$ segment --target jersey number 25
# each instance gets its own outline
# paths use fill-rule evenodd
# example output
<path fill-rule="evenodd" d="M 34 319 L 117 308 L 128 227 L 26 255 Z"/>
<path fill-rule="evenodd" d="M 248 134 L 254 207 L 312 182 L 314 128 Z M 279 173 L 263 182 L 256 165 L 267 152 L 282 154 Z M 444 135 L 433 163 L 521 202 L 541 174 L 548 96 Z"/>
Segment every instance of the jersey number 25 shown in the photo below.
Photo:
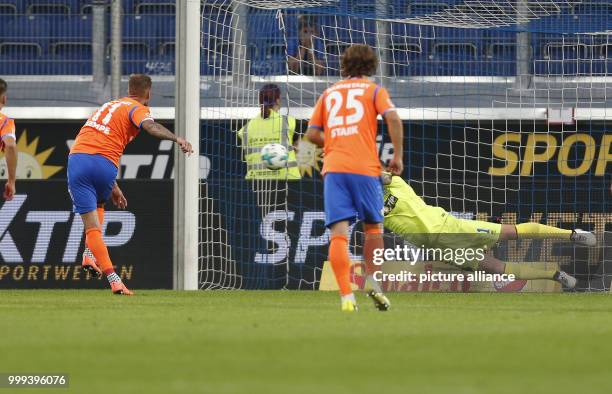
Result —
<path fill-rule="evenodd" d="M 338 91 L 334 91 L 328 94 L 325 99 L 326 110 L 328 114 L 327 125 L 328 128 L 332 128 L 340 126 L 346 126 L 360 122 L 364 114 L 364 108 L 362 103 L 358 98 L 364 95 L 365 89 L 348 89 L 346 96 L 346 103 L 343 102 L 343 95 Z M 354 110 L 353 114 L 345 116 L 337 115 L 343 107 L 347 110 Z"/>

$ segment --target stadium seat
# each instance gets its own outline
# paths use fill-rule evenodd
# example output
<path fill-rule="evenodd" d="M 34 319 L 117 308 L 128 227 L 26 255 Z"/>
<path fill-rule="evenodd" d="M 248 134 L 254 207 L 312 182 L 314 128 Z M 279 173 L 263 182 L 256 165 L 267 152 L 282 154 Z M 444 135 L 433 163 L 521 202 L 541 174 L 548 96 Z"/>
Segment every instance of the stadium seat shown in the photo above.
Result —
<path fill-rule="evenodd" d="M 55 42 L 50 45 L 50 51 L 51 57 L 50 61 L 53 66 L 54 74 L 69 75 L 89 75 L 92 71 L 92 44 L 89 42 Z"/>
<path fill-rule="evenodd" d="M 352 11 L 357 14 L 366 16 L 375 17 L 377 9 L 377 5 L 375 2 L 369 1 L 360 0 L 353 3 L 351 7 Z"/>
<path fill-rule="evenodd" d="M 1 3 L 2 7 L 0 10 L 0 14 L 2 13 L 2 9 L 3 8 L 9 12 L 7 13 L 23 14 L 25 13 L 26 7 L 26 0 L 2 0 Z"/>
<path fill-rule="evenodd" d="M 43 50 L 41 46 L 37 43 L 29 42 L 2 42 L 0 45 L 0 56 L 5 56 L 13 59 L 26 60 L 35 59 L 39 59 L 42 55 Z"/>
<path fill-rule="evenodd" d="M 154 50 L 155 54 L 159 51 L 159 47 L 162 43 L 174 41 L 175 33 L 175 17 L 171 15 L 137 15 L 133 16 L 125 16 L 123 19 L 123 36 L 124 40 L 134 42 L 141 41 Z"/>
<path fill-rule="evenodd" d="M 18 16 L 0 14 L 0 42 L 5 39 L 5 31 L 8 29 L 9 25 L 12 25 L 17 17 Z"/>
<path fill-rule="evenodd" d="M 446 10 L 450 7 L 448 3 L 440 1 L 428 1 L 424 2 L 409 2 L 406 6 L 406 11 L 405 11 L 408 16 L 416 16 L 429 14 Z"/>
<path fill-rule="evenodd" d="M 390 24 L 391 28 L 390 31 L 393 38 L 400 38 L 398 39 L 411 38 L 417 39 L 424 38 L 431 38 L 436 37 L 436 30 L 433 26 L 401 23 L 392 22 Z"/>
<path fill-rule="evenodd" d="M 612 15 L 612 1 L 587 1 L 575 2 L 578 4 L 574 4 L 572 8 L 572 14 L 577 15 L 591 16 L 596 15 Z"/>
<path fill-rule="evenodd" d="M 583 43 L 566 43 L 561 42 L 557 43 L 550 43 L 546 44 L 545 49 L 545 53 L 544 58 L 552 60 L 573 60 L 586 59 L 590 58 L 589 49 L 587 45 Z"/>
<path fill-rule="evenodd" d="M 548 43 L 544 45 L 543 56 L 545 68 L 544 72 L 550 75 L 574 75 L 586 72 L 585 67 L 588 67 L 591 57 L 589 47 L 582 43 L 559 42 L 555 43 Z"/>
<path fill-rule="evenodd" d="M 400 76 L 406 76 L 423 75 L 424 71 L 424 60 L 422 47 L 416 43 L 405 43 L 403 44 L 396 44 L 392 45 L 391 62 L 393 64 L 395 75 Z"/>
<path fill-rule="evenodd" d="M 56 57 L 60 57 L 63 59 L 68 59 L 86 61 L 91 61 L 92 55 L 92 44 L 89 42 L 55 42 L 50 45 L 50 52 L 51 56 Z"/>
<path fill-rule="evenodd" d="M 286 45 L 281 43 L 277 43 L 279 44 L 270 44 L 266 50 L 266 59 L 271 60 L 279 59 L 284 60 L 286 57 Z"/>
<path fill-rule="evenodd" d="M 513 31 L 509 31 L 502 29 L 487 29 L 484 34 L 482 45 L 483 54 L 486 61 L 482 62 L 482 75 L 493 76 L 503 76 L 505 77 L 516 75 L 516 58 L 518 50 L 517 43 L 517 32 Z"/>
<path fill-rule="evenodd" d="M 339 59 L 346 49 L 348 49 L 352 44 L 348 41 L 334 41 L 332 42 L 328 42 L 325 47 L 325 51 L 327 56 L 333 58 L 337 58 L 339 63 Z"/>
<path fill-rule="evenodd" d="M 44 73 L 46 71 L 44 67 L 45 63 L 42 57 L 43 49 L 38 43 L 32 42 L 15 42 L 5 41 L 0 44 L 0 69 L 0 74 L 11 75 L 35 75 Z"/>
<path fill-rule="evenodd" d="M 75 15 L 71 16 L 50 16 L 48 19 L 50 26 L 50 33 L 54 41 L 90 41 L 92 37 L 92 19 L 81 15 Z"/>
<path fill-rule="evenodd" d="M 596 52 L 599 57 L 593 61 L 593 73 L 600 75 L 612 75 L 612 43 L 607 43 L 599 46 L 598 50 Z"/>
<path fill-rule="evenodd" d="M 517 45 L 515 39 L 511 41 L 495 41 L 486 45 L 485 54 L 486 58 L 490 60 L 482 64 L 483 71 L 483 75 L 500 76 L 514 76 L 516 73 L 516 67 Z"/>
<path fill-rule="evenodd" d="M 599 56 L 600 54 L 600 59 L 609 61 L 612 60 L 612 43 L 605 43 L 607 44 L 602 44 L 600 47 Z"/>
<path fill-rule="evenodd" d="M 590 42 L 583 40 L 587 45 L 588 49 L 587 55 L 589 55 L 589 59 L 581 59 L 580 69 L 580 73 L 597 75 L 598 76 L 607 75 L 610 70 L 610 66 L 612 63 L 612 59 L 607 58 L 612 54 L 609 50 L 612 49 L 612 44 L 605 42 L 607 41 L 607 37 L 588 36 L 593 39 Z"/>
<path fill-rule="evenodd" d="M 517 55 L 517 44 L 512 42 L 495 42 L 490 44 L 489 44 L 486 50 L 486 54 L 487 58 L 498 60 L 503 60 L 507 61 L 511 60 L 515 60 Z"/>
<path fill-rule="evenodd" d="M 83 15 L 88 15 L 92 14 L 93 5 L 90 0 L 85 2 L 81 4 L 79 12 Z M 111 8 L 111 4 L 110 3 L 106 5 L 105 6 L 105 11 L 106 13 L 110 13 Z M 122 4 L 124 9 L 125 9 L 125 4 Z"/>
<path fill-rule="evenodd" d="M 213 50 L 203 50 L 201 56 L 201 75 L 224 75 L 232 69 L 232 59 L 230 55 L 232 50 L 232 44 L 220 42 L 215 43 L 215 40 L 210 40 L 209 45 L 214 45 L 215 49 Z"/>
<path fill-rule="evenodd" d="M 78 5 L 77 1 L 53 0 L 45 0 L 41 1 L 29 1 L 26 7 L 26 14 L 31 15 L 31 14 L 50 15 L 60 14 L 61 15 L 69 15 L 71 12 L 71 6 L 75 7 L 75 11 L 77 9 Z"/>
<path fill-rule="evenodd" d="M 352 18 L 344 16 L 332 16 L 334 17 L 325 16 L 320 19 L 319 23 L 321 30 L 321 34 L 324 39 L 333 41 L 338 40 L 349 43 L 367 43 L 374 46 L 376 40 L 376 22 L 373 20 L 366 20 L 359 18 Z"/>
<path fill-rule="evenodd" d="M 93 4 L 93 0 L 82 0 L 78 9 L 78 11 L 73 11 L 73 13 L 79 12 L 82 14 L 87 15 L 92 13 Z M 125 15 L 129 15 L 134 14 L 134 0 L 122 0 L 122 8 Z M 108 3 L 105 7 L 106 7 L 107 12 L 110 12 L 111 7 L 111 3 L 109 0 Z"/>
<path fill-rule="evenodd" d="M 265 56 L 265 46 L 268 44 L 274 44 L 284 42 L 283 33 L 280 28 L 279 21 L 275 12 L 268 10 L 250 9 L 247 17 L 248 22 L 247 24 L 249 43 L 254 44 L 259 48 L 259 56 Z M 296 12 L 288 12 L 284 20 L 284 24 L 286 28 L 286 34 L 291 37 L 297 37 L 298 33 L 298 20 Z M 209 18 L 215 19 L 217 15 L 211 14 Z"/>
<path fill-rule="evenodd" d="M 26 60 L 19 58 L 12 58 L 8 56 L 3 56 L 3 59 L 0 63 L 0 75 L 35 75 L 50 74 L 48 63 L 37 61 L 32 61 L 37 59 L 26 59 Z"/>
<path fill-rule="evenodd" d="M 281 31 L 280 33 L 278 22 L 273 14 L 269 13 L 259 13 L 257 14 L 249 15 L 248 32 L 250 37 L 255 37 L 260 40 L 268 40 L 276 38 L 276 37 L 281 38 Z M 297 36 L 297 18 L 290 16 L 288 16 L 286 21 L 288 33 L 286 34 L 293 36 Z"/>
<path fill-rule="evenodd" d="M 126 15 L 135 14 L 135 5 L 137 1 L 138 0 L 123 0 L 122 3 L 123 8 Z"/>
<path fill-rule="evenodd" d="M 138 41 L 131 42 L 127 41 L 122 41 L 122 58 L 126 60 L 146 60 L 150 53 L 150 47 L 146 43 Z M 111 44 L 108 44 L 107 48 L 107 52 L 110 56 Z"/>
<path fill-rule="evenodd" d="M 175 41 L 161 42 L 158 48 L 149 57 L 145 65 L 145 73 L 152 75 L 173 75 L 175 67 Z"/>
<path fill-rule="evenodd" d="M 162 0 L 145 0 L 138 2 L 135 6 L 135 14 L 142 14 L 165 15 L 174 15 L 176 12 L 176 7 L 174 1 Z"/>
<path fill-rule="evenodd" d="M 266 46 L 260 45 L 257 47 L 251 45 L 251 59 L 255 59 L 251 63 L 251 72 L 255 75 L 263 76 L 270 75 L 283 75 L 287 73 L 286 52 L 286 47 L 284 43 L 277 42 L 279 43 L 273 43 Z"/>
<path fill-rule="evenodd" d="M 200 75 L 215 75 L 215 67 L 203 60 L 203 61 L 200 62 Z"/>
<path fill-rule="evenodd" d="M 175 55 L 175 41 L 167 41 L 169 42 L 164 42 L 159 45 L 159 55 L 164 56 L 170 56 L 174 57 Z"/>
<path fill-rule="evenodd" d="M 430 58 L 435 66 L 435 75 L 454 76 L 460 76 L 469 75 L 467 76 L 481 75 L 481 65 L 477 63 L 479 50 L 475 44 L 470 42 L 447 42 L 434 44 Z"/>
<path fill-rule="evenodd" d="M 389 0 L 389 13 L 395 17 L 400 18 L 410 17 L 443 11 L 458 2 L 457 0 Z M 459 1 L 463 3 L 463 0 Z"/>
<path fill-rule="evenodd" d="M 0 16 L 13 15 L 17 14 L 17 8 L 15 4 L 0 4 Z"/>
<path fill-rule="evenodd" d="M 124 75 L 134 73 L 144 73 L 146 64 L 150 56 L 150 47 L 145 42 L 137 41 L 122 41 L 122 71 Z M 107 49 L 107 57 L 110 58 L 111 50 L 111 44 L 108 44 Z"/>
<path fill-rule="evenodd" d="M 24 42 L 37 43 L 42 49 L 44 53 L 47 49 L 50 35 L 50 27 L 47 18 L 38 16 L 30 15 L 32 16 L 15 16 L 2 30 L 2 37 L 3 41 L 18 42 Z"/>

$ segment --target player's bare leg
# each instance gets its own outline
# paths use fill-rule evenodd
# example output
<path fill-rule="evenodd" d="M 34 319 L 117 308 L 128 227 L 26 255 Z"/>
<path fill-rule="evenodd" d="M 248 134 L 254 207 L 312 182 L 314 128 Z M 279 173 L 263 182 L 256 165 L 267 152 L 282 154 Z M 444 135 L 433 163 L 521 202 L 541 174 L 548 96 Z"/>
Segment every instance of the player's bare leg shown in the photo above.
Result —
<path fill-rule="evenodd" d="M 538 223 L 529 222 L 516 225 L 502 224 L 500 236 L 500 240 L 533 239 L 555 239 L 573 242 L 579 245 L 592 247 L 597 245 L 597 241 L 595 235 L 591 232 L 585 231 L 580 229 L 570 230 L 563 229 Z"/>
<path fill-rule="evenodd" d="M 333 224 L 330 228 L 331 232 L 329 250 L 329 259 L 337 281 L 340 290 L 342 311 L 353 312 L 358 310 L 356 300 L 352 290 L 350 278 L 350 258 L 348 252 L 348 235 L 349 223 L 345 220 Z"/>
<path fill-rule="evenodd" d="M 102 276 L 102 271 L 97 265 L 95 257 L 91 251 L 86 245 L 83 255 L 82 264 L 82 269 L 87 272 L 94 276 L 98 277 Z M 97 208 L 98 222 L 99 226 L 102 232 L 102 228 L 104 221 L 104 212 L 105 214 L 104 204 L 98 204 Z"/>
<path fill-rule="evenodd" d="M 102 271 L 106 276 L 109 282 L 111 289 L 114 294 L 127 295 L 133 295 L 133 293 L 124 285 L 119 277 L 115 272 L 109 256 L 107 248 L 103 241 L 99 223 L 97 211 L 92 211 L 81 215 L 84 224 L 86 235 L 86 244 L 87 246 L 95 257 L 97 263 Z"/>
<path fill-rule="evenodd" d="M 373 301 L 376 308 L 381 311 L 387 311 L 390 307 L 390 301 L 384 294 L 378 282 L 374 279 L 373 275 L 376 270 L 376 267 L 373 262 L 374 252 L 375 249 L 383 249 L 384 245 L 383 232 L 380 224 L 364 224 L 365 230 L 364 255 L 365 264 L 366 268 L 365 273 L 365 289 L 366 293 Z"/>
<path fill-rule="evenodd" d="M 504 262 L 490 255 L 486 255 L 484 259 L 477 265 L 479 269 L 491 274 L 513 274 L 516 279 L 530 280 L 531 279 L 544 279 L 557 281 L 567 288 L 571 289 L 576 286 L 576 279 L 563 271 L 541 269 L 532 267 L 527 264 L 519 263 Z"/>

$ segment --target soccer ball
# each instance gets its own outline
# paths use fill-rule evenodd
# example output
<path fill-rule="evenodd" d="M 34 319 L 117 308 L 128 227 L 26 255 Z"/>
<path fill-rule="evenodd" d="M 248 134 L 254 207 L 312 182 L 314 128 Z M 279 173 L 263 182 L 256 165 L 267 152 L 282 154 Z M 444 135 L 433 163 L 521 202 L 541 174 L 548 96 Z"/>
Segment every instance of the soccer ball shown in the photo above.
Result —
<path fill-rule="evenodd" d="M 273 170 L 277 170 L 286 167 L 288 159 L 288 151 L 283 145 L 275 143 L 264 145 L 261 151 L 261 159 L 264 164 L 268 169 Z"/>

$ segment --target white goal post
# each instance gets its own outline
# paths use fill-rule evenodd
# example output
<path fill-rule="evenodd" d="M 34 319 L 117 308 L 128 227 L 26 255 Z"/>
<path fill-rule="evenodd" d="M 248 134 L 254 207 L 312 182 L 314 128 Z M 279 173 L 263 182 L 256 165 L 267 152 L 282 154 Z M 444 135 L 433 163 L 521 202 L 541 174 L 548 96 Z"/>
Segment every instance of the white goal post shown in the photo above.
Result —
<path fill-rule="evenodd" d="M 199 178 L 200 98 L 200 0 L 184 0 L 177 2 L 176 25 L 176 88 L 175 111 L 175 133 L 192 143 L 194 151 L 190 158 L 177 152 L 174 157 L 174 266 L 174 288 L 181 290 L 198 290 L 198 215 L 193 213 L 198 211 Z"/>

